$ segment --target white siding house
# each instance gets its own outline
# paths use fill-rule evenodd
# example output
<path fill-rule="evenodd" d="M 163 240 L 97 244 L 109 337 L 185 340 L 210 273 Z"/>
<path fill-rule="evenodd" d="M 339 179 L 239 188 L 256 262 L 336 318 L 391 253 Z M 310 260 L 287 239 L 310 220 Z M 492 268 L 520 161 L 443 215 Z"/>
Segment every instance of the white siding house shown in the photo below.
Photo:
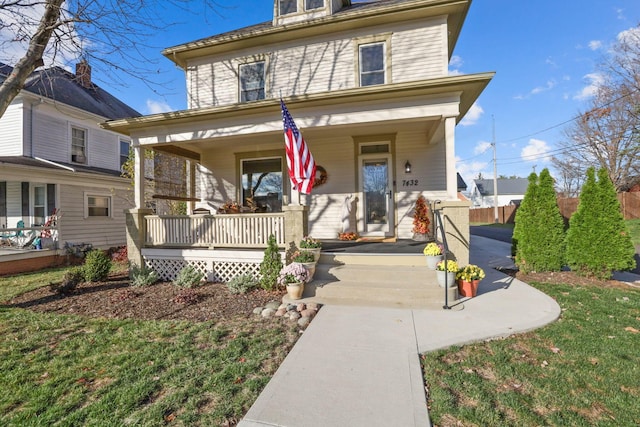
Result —
<path fill-rule="evenodd" d="M 129 135 L 138 155 L 143 147 L 182 155 L 198 166 L 192 208 L 205 208 L 214 213 L 229 200 L 245 205 L 252 190 L 265 211 L 281 211 L 283 206 L 300 204 L 308 208 L 307 232 L 319 239 L 335 239 L 344 229 L 345 200 L 355 202 L 355 224 L 349 224 L 360 236 L 407 239 L 412 237 L 412 209 L 419 195 L 442 202 L 451 223 L 462 222 L 469 205 L 457 199 L 457 175 L 455 167 L 455 128 L 493 77 L 493 73 L 449 76 L 448 65 L 471 1 L 390 0 L 353 3 L 349 0 L 325 0 L 322 7 L 307 11 L 302 0 L 295 9 L 282 11 L 274 0 L 274 20 L 166 49 L 163 54 L 186 71 L 188 110 L 105 122 L 103 127 Z M 301 195 L 291 189 L 286 168 L 280 97 L 284 100 L 315 159 L 326 173 L 326 181 L 315 187 L 310 195 Z M 468 258 L 468 224 L 461 223 L 452 242 L 454 254 L 464 263 Z M 259 172 L 272 178 L 268 187 L 250 189 L 246 181 Z M 136 181 L 137 207 L 144 208 L 144 180 Z"/>
<path fill-rule="evenodd" d="M 126 244 L 124 209 L 130 207 L 131 193 L 129 180 L 120 177 L 121 151 L 128 148 L 129 138 L 118 133 L 102 129 L 98 124 L 105 120 L 134 116 L 138 113 L 97 86 L 90 81 L 90 67 L 84 61 L 78 65 L 78 74 L 73 74 L 57 67 L 36 71 L 27 81 L 25 87 L 13 101 L 0 121 L 0 237 L 12 234 L 2 230 L 15 228 L 20 221 L 27 228 L 43 226 L 54 211 L 61 213 L 57 226 L 57 238 L 43 242 L 51 248 L 62 248 L 65 243 L 73 244 L 90 243 L 95 247 L 107 248 Z M 0 81 L 12 71 L 10 66 L 0 65 Z"/>
<path fill-rule="evenodd" d="M 519 205 L 525 195 L 528 185 L 528 178 L 512 178 L 508 179 L 496 179 L 497 189 L 497 206 Z M 474 179 L 470 193 L 472 208 L 484 208 L 496 206 L 496 197 L 494 197 L 494 181 L 491 179 Z"/>

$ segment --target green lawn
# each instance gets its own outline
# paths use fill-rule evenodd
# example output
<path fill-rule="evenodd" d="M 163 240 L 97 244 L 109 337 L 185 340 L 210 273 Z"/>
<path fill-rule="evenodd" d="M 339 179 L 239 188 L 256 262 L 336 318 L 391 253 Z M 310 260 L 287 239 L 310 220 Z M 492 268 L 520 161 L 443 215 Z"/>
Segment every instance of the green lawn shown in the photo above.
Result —
<path fill-rule="evenodd" d="M 200 323 L 151 321 L 89 319 L 76 316 L 44 314 L 4 306 L 0 309 L 0 426 L 120 426 L 124 425 L 147 426 L 177 425 L 182 426 L 215 426 L 235 422 L 241 418 L 258 396 L 289 350 L 296 330 L 283 322 L 269 322 L 254 318 Z M 0 301 L 60 278 L 65 270 L 61 269 L 42 273 L 0 278 Z"/>
<path fill-rule="evenodd" d="M 635 426 L 640 425 L 640 289 L 622 289 L 588 286 L 583 287 L 563 285 L 534 284 L 541 290 L 555 298 L 563 309 L 560 320 L 537 331 L 500 340 L 452 348 L 423 355 L 425 379 L 429 393 L 430 413 L 435 426 L 465 425 L 484 426 Z"/>
<path fill-rule="evenodd" d="M 627 220 L 625 221 L 629 230 L 630 231 L 633 243 L 637 246 L 640 246 L 640 219 L 633 219 L 631 220 Z"/>

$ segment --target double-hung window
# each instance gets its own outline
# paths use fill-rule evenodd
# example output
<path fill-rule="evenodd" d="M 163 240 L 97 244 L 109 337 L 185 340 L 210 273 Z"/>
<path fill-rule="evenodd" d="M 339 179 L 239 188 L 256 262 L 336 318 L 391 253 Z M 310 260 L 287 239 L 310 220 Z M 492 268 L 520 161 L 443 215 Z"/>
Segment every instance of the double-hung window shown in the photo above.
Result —
<path fill-rule="evenodd" d="M 240 101 L 243 102 L 259 100 L 265 99 L 265 62 L 263 61 L 240 65 L 239 73 L 240 75 Z"/>
<path fill-rule="evenodd" d="M 120 140 L 120 144 L 119 165 L 121 170 L 123 166 L 125 164 L 129 157 L 130 144 L 129 141 L 124 140 Z"/>
<path fill-rule="evenodd" d="M 359 68 L 360 86 L 365 86 L 376 85 L 385 83 L 386 58 L 385 43 L 372 43 L 368 44 L 363 44 L 359 46 Z"/>
<path fill-rule="evenodd" d="M 85 193 L 85 217 L 111 217 L 111 196 L 103 195 L 89 194 Z"/>
<path fill-rule="evenodd" d="M 86 151 L 87 147 L 87 133 L 86 129 L 71 127 L 71 161 L 74 163 L 87 164 L 87 155 Z"/>

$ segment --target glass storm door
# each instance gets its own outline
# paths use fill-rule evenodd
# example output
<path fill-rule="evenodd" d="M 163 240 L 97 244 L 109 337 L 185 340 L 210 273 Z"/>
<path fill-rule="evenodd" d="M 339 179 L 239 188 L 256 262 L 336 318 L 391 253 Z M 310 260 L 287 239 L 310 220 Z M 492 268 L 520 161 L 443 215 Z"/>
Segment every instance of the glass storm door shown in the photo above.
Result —
<path fill-rule="evenodd" d="M 393 236 L 394 230 L 394 212 L 392 188 L 392 176 L 390 168 L 391 162 L 391 155 L 382 154 L 374 157 L 368 156 L 361 156 L 361 190 L 363 202 L 363 225 L 362 229 L 365 236 Z"/>

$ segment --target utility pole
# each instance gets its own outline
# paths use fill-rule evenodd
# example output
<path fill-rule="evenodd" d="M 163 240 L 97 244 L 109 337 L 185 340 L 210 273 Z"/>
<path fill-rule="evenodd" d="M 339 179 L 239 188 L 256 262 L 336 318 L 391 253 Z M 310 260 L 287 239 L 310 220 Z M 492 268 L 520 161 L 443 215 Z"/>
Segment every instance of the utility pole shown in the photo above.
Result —
<path fill-rule="evenodd" d="M 497 223 L 499 222 L 498 207 L 498 203 L 497 180 L 497 163 L 496 148 L 495 125 L 495 119 L 492 114 L 492 139 L 493 155 L 494 177 L 493 181 L 494 203 L 494 222 Z"/>

